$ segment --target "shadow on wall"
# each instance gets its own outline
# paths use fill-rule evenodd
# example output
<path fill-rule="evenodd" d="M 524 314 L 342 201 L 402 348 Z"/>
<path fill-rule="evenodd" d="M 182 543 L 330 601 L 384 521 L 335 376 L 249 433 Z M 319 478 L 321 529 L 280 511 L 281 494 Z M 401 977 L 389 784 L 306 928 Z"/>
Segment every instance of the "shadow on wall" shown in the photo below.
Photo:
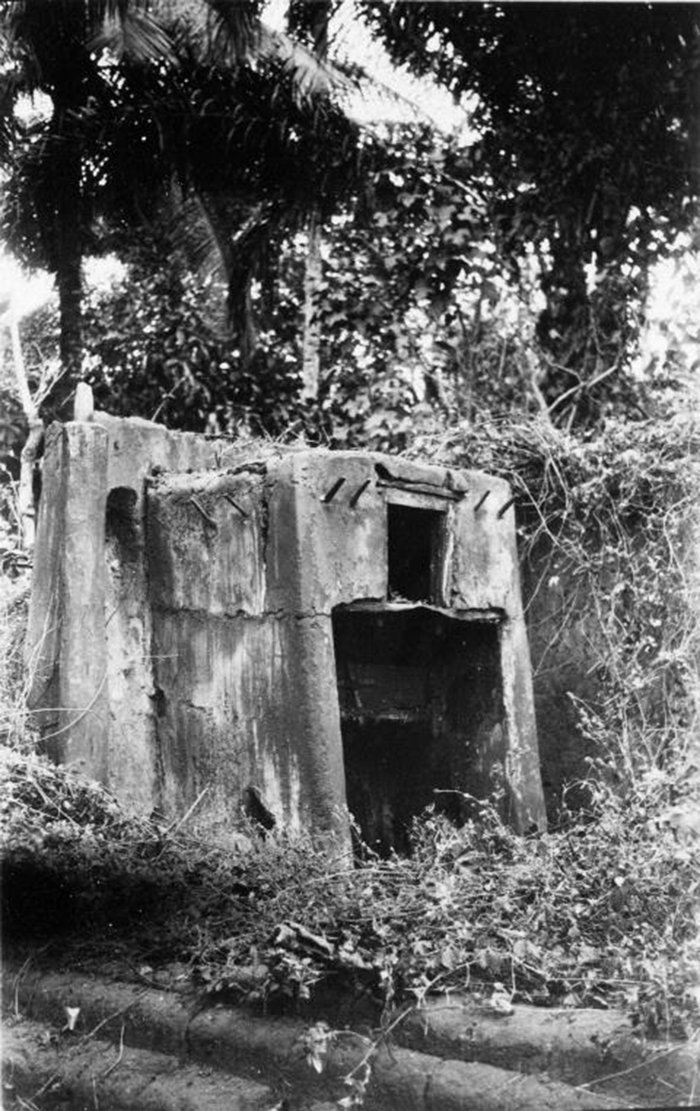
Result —
<path fill-rule="evenodd" d="M 128 487 L 116 487 L 108 492 L 105 517 L 105 530 L 107 543 L 112 544 L 118 549 L 121 559 L 127 563 L 135 561 L 141 557 L 140 542 L 140 524 L 137 514 L 137 505 L 138 497 L 136 491 Z"/>

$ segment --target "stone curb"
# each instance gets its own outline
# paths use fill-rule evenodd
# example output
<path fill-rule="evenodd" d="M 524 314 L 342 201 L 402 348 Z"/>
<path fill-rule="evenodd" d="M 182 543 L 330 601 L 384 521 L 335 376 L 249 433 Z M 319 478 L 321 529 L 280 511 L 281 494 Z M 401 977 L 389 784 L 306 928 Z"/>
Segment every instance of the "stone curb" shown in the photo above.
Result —
<path fill-rule="evenodd" d="M 653 1099 L 664 1105 L 680 1093 L 685 1100 L 692 1089 L 700 1061 L 700 1048 L 697 1044 L 654 1042 L 637 1037 L 622 1012 L 591 1009 L 547 1009 L 521 1005 L 515 1007 L 512 1014 L 499 1016 L 469 999 L 452 996 L 441 1000 L 427 1000 L 422 1008 L 408 1017 L 395 1036 L 402 1045 L 440 1056 L 468 1061 L 480 1061 L 528 1074 L 546 1072 L 549 1076 L 570 1085 L 593 1085 L 600 1094 L 634 1094 L 647 1104 Z"/>
<path fill-rule="evenodd" d="M 269 1111 L 275 1101 L 271 1089 L 257 1081 L 226 1075 L 194 1065 L 182 1065 L 172 1056 L 147 1050 L 115 1045 L 98 1039 L 86 1041 L 66 1034 L 62 1045 L 46 1044 L 46 1027 L 21 1019 L 16 1026 L 6 1025 L 3 1031 L 3 1085 L 6 1097 L 16 1093 L 30 1100 L 24 1106 L 34 1106 L 33 1098 L 44 1087 L 52 1104 L 56 1098 L 87 1107 L 101 1106 L 128 1111 L 223 1111 Z"/>
<path fill-rule="evenodd" d="M 9 968 L 3 980 L 3 991 L 8 1005 L 20 1014 L 61 1027 L 65 1024 L 65 1006 L 80 1007 L 80 1032 L 94 1031 L 115 1041 L 123 1036 L 124 1044 L 174 1056 L 182 1060 L 267 1082 L 277 1090 L 295 1091 L 308 1099 L 336 1100 L 349 1092 L 342 1079 L 355 1068 L 362 1075 L 361 1064 L 368 1052 L 369 1040 L 356 1032 L 344 1031 L 330 1044 L 321 1075 L 310 1067 L 305 1046 L 309 1023 L 287 1018 L 260 1018 L 236 1008 L 217 1006 L 195 1012 L 175 993 L 63 972 L 20 971 Z M 448 1059 L 407 1047 L 380 1046 L 372 1056 L 372 1068 L 366 1103 L 368 1111 L 568 1111 L 621 1106 L 610 1099 L 539 1075 L 528 1075 L 483 1062 Z"/>

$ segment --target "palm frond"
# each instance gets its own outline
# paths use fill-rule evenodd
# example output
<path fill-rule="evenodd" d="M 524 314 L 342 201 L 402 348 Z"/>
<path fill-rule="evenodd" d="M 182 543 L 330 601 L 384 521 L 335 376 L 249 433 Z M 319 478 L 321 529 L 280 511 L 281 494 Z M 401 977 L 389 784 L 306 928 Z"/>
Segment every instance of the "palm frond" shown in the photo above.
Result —
<path fill-rule="evenodd" d="M 21 75 L 15 68 L 8 68 L 0 71 L 0 165 L 5 165 L 9 163 L 18 138 L 18 124 L 15 114 L 15 105 L 19 94 L 24 91 Z"/>
<path fill-rule="evenodd" d="M 226 255 L 230 247 L 230 237 L 217 219 L 217 212 L 206 193 L 193 192 L 187 196 L 175 185 L 171 191 L 172 208 L 165 228 L 168 235 L 185 257 L 189 269 L 201 279 L 227 283 Z"/>
<path fill-rule="evenodd" d="M 345 73 L 332 62 L 320 59 L 314 51 L 282 31 L 270 29 L 259 16 L 260 5 L 250 0 L 204 0 L 213 16 L 208 46 L 209 60 L 218 65 L 236 66 L 244 63 L 254 67 L 265 62 L 279 63 L 291 81 L 298 103 L 306 103 L 321 96 L 339 98 L 354 88 L 353 78 Z M 194 8 L 202 5 L 195 0 Z"/>
<path fill-rule="evenodd" d="M 301 102 L 308 102 L 319 96 L 324 96 L 340 100 L 359 89 L 355 74 L 350 73 L 329 60 L 322 60 L 303 44 L 297 42 L 285 33 L 262 26 L 259 43 L 261 54 L 280 62 L 284 70 L 291 78 L 297 99 Z"/>
<path fill-rule="evenodd" d="M 353 80 L 358 95 L 354 103 L 345 103 L 344 108 L 351 115 L 367 119 L 374 110 L 378 116 L 396 116 L 416 122 L 439 123 L 421 102 L 424 91 L 414 77 L 404 82 L 404 91 L 399 91 L 392 82 L 392 74 L 396 74 L 398 68 L 390 64 L 388 56 L 379 43 L 371 38 L 360 7 L 356 0 L 337 0 L 332 17 L 330 44 L 336 65 Z M 370 56 L 358 61 L 358 45 L 369 40 Z M 364 36 L 357 37 L 358 24 L 364 24 Z M 377 70 L 388 75 L 383 79 L 377 75 Z M 408 77 L 404 69 L 403 76 Z"/>
<path fill-rule="evenodd" d="M 165 62 L 172 65 L 176 63 L 176 56 L 171 39 L 162 26 L 147 10 L 129 7 L 121 11 L 106 12 L 101 25 L 88 40 L 89 49 L 95 51 L 106 49 L 118 60 L 126 57 L 138 62 Z"/>
<path fill-rule="evenodd" d="M 208 21 L 209 39 L 212 60 L 236 66 L 250 62 L 258 56 L 260 41 L 260 4 L 255 0 L 205 0 L 210 17 Z"/>

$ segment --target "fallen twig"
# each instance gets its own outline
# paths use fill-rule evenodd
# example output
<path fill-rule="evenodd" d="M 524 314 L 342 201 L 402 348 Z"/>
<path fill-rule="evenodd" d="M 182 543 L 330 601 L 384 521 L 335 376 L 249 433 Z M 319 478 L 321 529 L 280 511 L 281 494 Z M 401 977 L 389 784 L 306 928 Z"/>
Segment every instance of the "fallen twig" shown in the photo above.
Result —
<path fill-rule="evenodd" d="M 120 1064 L 123 1057 L 124 1049 L 124 1040 L 125 1024 L 122 1023 L 120 1034 L 119 1050 L 117 1059 L 101 1074 L 100 1079 L 104 1079 L 112 1073 L 118 1066 Z"/>

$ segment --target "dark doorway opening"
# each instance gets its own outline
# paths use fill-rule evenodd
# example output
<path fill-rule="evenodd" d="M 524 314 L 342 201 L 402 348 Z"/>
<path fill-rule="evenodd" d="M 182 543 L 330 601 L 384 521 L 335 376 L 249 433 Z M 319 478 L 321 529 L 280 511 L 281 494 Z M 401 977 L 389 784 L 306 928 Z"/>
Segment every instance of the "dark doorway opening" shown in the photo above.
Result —
<path fill-rule="evenodd" d="M 439 602 L 442 571 L 445 527 L 445 512 L 391 503 L 387 504 L 388 559 L 388 596 L 416 602 Z"/>
<path fill-rule="evenodd" d="M 355 604 L 337 607 L 332 616 L 348 805 L 365 844 L 381 855 L 411 852 L 410 832 L 413 819 L 432 803 L 456 822 L 463 821 L 471 811 L 463 793 L 482 798 L 488 795 L 494 784 L 493 769 L 503 761 L 502 698 L 498 625 L 494 622 L 462 620 L 424 606 Z"/>

